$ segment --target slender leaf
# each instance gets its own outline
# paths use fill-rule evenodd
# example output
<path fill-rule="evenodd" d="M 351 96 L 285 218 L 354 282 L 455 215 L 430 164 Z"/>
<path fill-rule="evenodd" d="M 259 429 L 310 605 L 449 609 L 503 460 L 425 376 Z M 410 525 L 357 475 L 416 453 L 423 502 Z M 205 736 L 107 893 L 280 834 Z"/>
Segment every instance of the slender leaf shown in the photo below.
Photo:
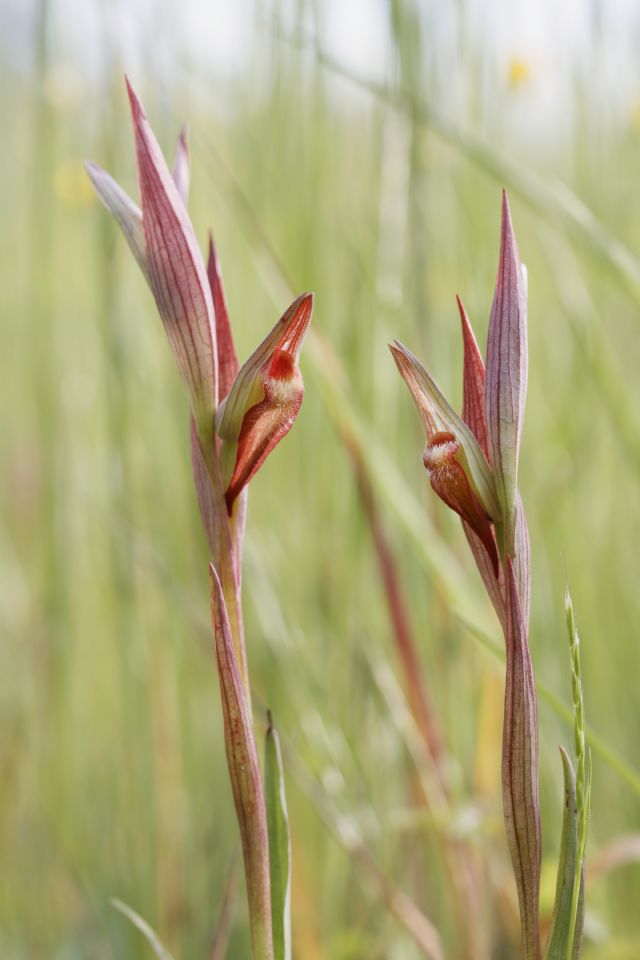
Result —
<path fill-rule="evenodd" d="M 591 783 L 592 770 L 591 763 L 591 755 L 586 746 L 584 702 L 581 674 L 580 651 L 580 641 L 575 620 L 572 601 L 568 587 L 565 587 L 565 610 L 571 655 L 572 693 L 574 712 L 574 742 L 576 758 L 577 853 L 575 867 L 575 877 L 570 918 L 570 934 L 567 945 L 573 947 L 573 956 L 580 957 L 583 930 L 584 900 L 583 884 L 584 866 L 590 811 Z"/>
<path fill-rule="evenodd" d="M 576 778 L 572 763 L 566 751 L 560 748 L 563 767 L 564 785 L 564 806 L 561 842 L 554 906 L 550 931 L 545 952 L 545 960 L 567 960 L 572 926 L 572 908 L 576 875 L 576 867 L 578 851 L 578 824 L 576 794 Z"/>
<path fill-rule="evenodd" d="M 291 849 L 281 747 L 278 735 L 269 712 L 269 724 L 266 736 L 265 753 L 265 796 L 269 849 L 274 960 L 291 960 Z"/>

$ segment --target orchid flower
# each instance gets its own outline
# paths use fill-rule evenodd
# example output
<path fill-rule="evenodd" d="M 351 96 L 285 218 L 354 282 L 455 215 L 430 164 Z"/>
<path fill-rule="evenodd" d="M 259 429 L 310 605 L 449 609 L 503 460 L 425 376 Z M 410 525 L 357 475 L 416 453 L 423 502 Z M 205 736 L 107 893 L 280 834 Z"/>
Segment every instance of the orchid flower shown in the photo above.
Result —
<path fill-rule="evenodd" d="M 281 839 L 272 842 L 267 825 L 270 799 L 265 800 L 251 716 L 251 699 L 240 596 L 243 533 L 247 485 L 295 421 L 303 399 L 303 383 L 298 363 L 303 340 L 312 318 L 313 295 L 306 293 L 296 299 L 241 368 L 237 359 L 218 257 L 211 237 L 206 268 L 187 211 L 190 173 L 186 128 L 181 131 L 171 173 L 138 98 L 127 80 L 135 138 L 140 206 L 103 170 L 90 162 L 86 167 L 99 197 L 117 221 L 151 289 L 179 371 L 188 390 L 191 412 L 190 429 L 193 473 L 200 512 L 211 555 L 212 618 L 229 772 L 242 840 L 254 960 L 282 960 L 288 922 L 288 899 L 280 895 L 283 856 Z M 275 870 L 275 903 L 282 916 L 274 916 L 273 929 L 270 870 Z"/>
<path fill-rule="evenodd" d="M 526 275 L 518 253 L 507 198 L 503 193 L 501 241 L 497 281 L 489 323 L 486 369 L 465 309 L 458 297 L 464 348 L 462 417 L 457 416 L 425 368 L 398 340 L 390 348 L 399 371 L 409 389 L 427 435 L 423 459 L 432 487 L 438 496 L 460 516 L 477 565 L 505 633 L 507 659 L 502 770 L 503 801 L 506 832 L 514 870 L 519 901 L 523 947 L 526 960 L 539 960 L 541 953 L 539 926 L 539 894 L 541 847 L 537 776 L 538 751 L 537 706 L 528 639 L 530 592 L 529 540 L 524 512 L 517 487 L 518 459 L 527 384 L 527 334 Z"/>
<path fill-rule="evenodd" d="M 304 391 L 298 360 L 303 340 L 310 322 L 313 308 L 313 294 L 303 294 L 291 305 L 272 330 L 240 369 L 228 394 L 218 410 L 216 424 L 218 435 L 226 442 L 233 461 L 233 468 L 226 487 L 225 498 L 229 514 L 238 495 L 262 464 L 267 456 L 291 428 L 302 403 Z"/>
<path fill-rule="evenodd" d="M 134 128 L 141 208 L 129 197 L 107 172 L 91 162 L 86 167 L 99 197 L 116 219 L 154 295 L 178 368 L 188 388 L 194 420 L 202 442 L 208 445 L 217 410 L 218 435 L 228 442 L 221 459 L 233 465 L 225 493 L 229 514 L 238 496 L 279 441 L 290 429 L 302 404 L 303 386 L 298 363 L 301 346 L 312 316 L 313 294 L 304 294 L 295 301 L 239 371 L 217 254 L 211 240 L 208 267 L 204 263 L 186 207 L 189 185 L 189 160 L 186 129 L 181 131 L 171 174 L 140 102 L 127 79 Z"/>

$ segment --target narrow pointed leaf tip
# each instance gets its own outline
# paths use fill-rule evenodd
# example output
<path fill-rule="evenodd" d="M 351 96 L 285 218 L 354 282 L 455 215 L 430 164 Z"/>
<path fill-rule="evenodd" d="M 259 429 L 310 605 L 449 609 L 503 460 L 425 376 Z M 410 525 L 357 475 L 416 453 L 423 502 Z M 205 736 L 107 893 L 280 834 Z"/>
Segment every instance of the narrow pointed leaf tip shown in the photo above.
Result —
<path fill-rule="evenodd" d="M 313 309 L 313 294 L 306 293 L 300 296 L 289 308 L 273 329 L 240 370 L 226 399 L 219 409 L 217 420 L 217 431 L 230 449 L 235 452 L 235 459 L 225 495 L 229 514 L 238 495 L 261 466 L 268 455 L 291 428 L 296 418 L 303 400 L 304 388 L 298 360 L 303 340 L 311 320 Z"/>
<path fill-rule="evenodd" d="M 572 901 L 570 915 L 570 936 L 567 943 L 573 947 L 573 957 L 580 957 L 583 930 L 584 908 L 584 866 L 590 811 L 591 779 L 591 757 L 586 745 L 584 698 L 582 686 L 580 655 L 580 641 L 575 620 L 572 601 L 567 585 L 565 591 L 565 611 L 571 655 L 571 672 L 574 715 L 574 742 L 576 766 L 575 770 L 577 831 L 577 851 Z"/>
<path fill-rule="evenodd" d="M 171 174 L 139 100 L 127 78 L 127 85 L 134 128 L 148 279 L 180 372 L 190 392 L 192 409 L 199 425 L 209 424 L 217 403 L 217 356 L 213 304 L 204 264 L 185 205 L 188 183 L 188 157 L 184 132 L 179 142 L 174 170 L 176 180 Z"/>
<path fill-rule="evenodd" d="M 179 194 L 186 208 L 188 202 L 190 179 L 190 161 L 188 143 L 188 131 L 186 125 L 182 127 L 177 143 L 172 172 L 172 176 L 177 188 Z"/>
<path fill-rule="evenodd" d="M 492 473 L 485 455 L 470 428 L 453 410 L 433 380 L 419 361 L 401 342 L 396 340 L 389 346 L 397 367 L 408 388 L 423 424 L 428 445 L 436 434 L 452 434 L 458 446 L 456 460 L 464 472 L 472 490 L 484 512 L 492 521 L 498 519 L 500 514 Z"/>
<path fill-rule="evenodd" d="M 221 268 L 212 233 L 210 231 L 207 271 L 214 307 L 218 353 L 218 368 L 219 396 L 222 401 L 228 394 L 239 371 L 239 365 L 232 332 L 224 289 Z"/>
<path fill-rule="evenodd" d="M 463 394 L 462 419 L 468 425 L 488 460 L 490 462 L 485 410 L 485 369 L 484 362 L 466 310 L 458 294 L 456 298 L 461 320 L 463 343 Z"/>
<path fill-rule="evenodd" d="M 512 224 L 507 195 L 503 192 L 501 238 L 497 280 L 489 323 L 485 391 L 485 405 L 489 453 L 495 476 L 496 488 L 502 510 L 502 516 L 507 533 L 507 550 L 513 553 L 513 545 L 519 449 L 527 386 L 527 311 L 525 281 Z"/>

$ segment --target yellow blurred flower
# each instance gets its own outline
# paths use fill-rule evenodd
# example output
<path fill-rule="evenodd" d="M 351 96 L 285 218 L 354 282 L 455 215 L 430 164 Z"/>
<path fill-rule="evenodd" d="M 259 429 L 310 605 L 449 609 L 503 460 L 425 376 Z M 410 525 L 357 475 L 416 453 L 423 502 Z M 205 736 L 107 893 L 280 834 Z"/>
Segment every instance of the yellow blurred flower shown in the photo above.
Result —
<path fill-rule="evenodd" d="M 55 196 L 62 204 L 77 207 L 84 206 L 93 201 L 93 189 L 91 183 L 81 162 L 75 160 L 71 161 L 63 161 L 55 168 L 53 181 Z"/>
<path fill-rule="evenodd" d="M 531 80 L 532 74 L 532 70 L 531 63 L 522 57 L 512 57 L 509 61 L 507 67 L 507 84 L 510 89 L 515 90 L 527 84 Z"/>
<path fill-rule="evenodd" d="M 77 108 L 81 103 L 85 94 L 85 87 L 81 73 L 74 65 L 66 61 L 57 61 L 50 66 L 44 78 L 43 85 L 43 91 L 46 98 L 54 109 L 60 110 Z"/>
<path fill-rule="evenodd" d="M 636 96 L 631 105 L 629 120 L 630 120 L 630 126 L 633 133 L 640 134 L 640 96 Z"/>

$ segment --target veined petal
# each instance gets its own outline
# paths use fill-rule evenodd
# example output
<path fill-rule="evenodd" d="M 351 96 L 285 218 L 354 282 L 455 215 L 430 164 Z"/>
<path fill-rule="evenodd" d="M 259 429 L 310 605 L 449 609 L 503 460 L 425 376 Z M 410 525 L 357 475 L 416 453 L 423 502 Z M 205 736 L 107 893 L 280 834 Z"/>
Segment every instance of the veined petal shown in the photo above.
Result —
<path fill-rule="evenodd" d="M 530 615 L 531 591 L 530 546 L 528 526 L 520 493 L 517 489 L 516 494 L 514 545 L 514 570 L 523 622 L 528 632 Z"/>
<path fill-rule="evenodd" d="M 217 400 L 217 358 L 212 298 L 204 265 L 186 209 L 138 98 L 127 81 L 135 132 L 138 172 L 150 284 L 180 371 L 190 391 L 192 407 L 197 422 L 206 424 L 215 411 Z"/>
<path fill-rule="evenodd" d="M 490 461 L 487 430 L 485 414 L 485 371 L 484 362 L 466 311 L 459 296 L 456 297 L 461 319 L 464 352 L 463 367 L 463 394 L 462 419 L 468 425 L 483 451 L 488 461 Z"/>
<path fill-rule="evenodd" d="M 172 176 L 177 188 L 179 194 L 186 209 L 188 202 L 190 179 L 190 162 L 188 144 L 188 131 L 186 125 L 182 127 L 177 143 L 172 171 Z"/>
<path fill-rule="evenodd" d="M 231 516 L 235 499 L 260 467 L 268 455 L 292 427 L 301 406 L 304 394 L 302 378 L 297 367 L 293 367 L 289 354 L 280 351 L 275 356 L 264 383 L 264 399 L 246 411 L 238 440 L 235 465 L 225 495 L 228 512 Z"/>
<path fill-rule="evenodd" d="M 209 233 L 209 247 L 207 267 L 207 273 L 211 289 L 214 308 L 218 354 L 218 383 L 219 395 L 221 402 L 227 396 L 239 371 L 239 365 L 232 332 L 224 289 L 221 268 L 214 242 L 212 233 Z"/>
<path fill-rule="evenodd" d="M 214 629 L 215 650 L 221 696 L 227 760 L 237 816 L 242 840 L 253 952 L 254 957 L 273 958 L 268 835 L 264 794 L 251 715 L 244 691 L 234 651 L 223 592 L 215 568 L 210 566 L 212 620 Z"/>
<path fill-rule="evenodd" d="M 294 301 L 254 352 L 240 369 L 227 397 L 220 406 L 216 419 L 217 432 L 223 439 L 235 441 L 239 439 L 245 415 L 249 409 L 264 398 L 264 379 L 267 369 L 276 353 L 289 355 L 297 367 L 300 350 L 312 316 L 313 308 L 313 294 L 304 293 Z"/>
<path fill-rule="evenodd" d="M 478 442 L 468 426 L 453 410 L 423 366 L 405 346 L 396 340 L 390 348 L 399 371 L 408 387 L 422 421 L 428 441 L 437 433 L 452 433 L 461 447 L 456 458 L 465 470 L 474 492 L 486 514 L 493 520 L 500 518 L 500 510 L 496 496 L 492 471 Z"/>
<path fill-rule="evenodd" d="M 518 459 L 527 383 L 527 310 L 524 277 L 512 225 L 506 192 L 503 192 L 501 242 L 497 281 L 489 324 L 485 394 L 485 405 L 490 457 L 494 472 L 496 489 L 501 504 L 506 533 L 506 550 L 513 553 Z"/>
<path fill-rule="evenodd" d="M 97 165 L 91 162 L 86 162 L 85 167 L 100 200 L 111 213 L 118 224 L 144 275 L 148 278 L 148 270 L 145 240 L 141 210 L 113 178 L 105 171 Z"/>
<path fill-rule="evenodd" d="M 452 433 L 435 433 L 424 451 L 423 461 L 428 473 L 432 487 L 438 496 L 465 521 L 482 542 L 489 556 L 495 578 L 499 577 L 499 560 L 495 540 L 490 522 L 473 492 L 464 468 L 456 459 L 460 452 L 460 445 Z"/>
<path fill-rule="evenodd" d="M 464 349 L 463 418 L 488 456 L 488 438 L 484 403 L 485 369 L 481 354 L 464 306 L 457 297 L 461 317 Z M 528 630 L 530 603 L 530 550 L 527 523 L 520 493 L 516 490 L 516 504 L 514 546 L 514 568 L 523 621 Z M 474 533 L 465 524 L 465 531 L 476 562 L 493 604 L 503 625 L 506 617 L 503 574 L 501 572 L 498 585 L 490 570 L 486 569 L 486 554 Z M 523 266 L 523 277 L 527 277 Z"/>

